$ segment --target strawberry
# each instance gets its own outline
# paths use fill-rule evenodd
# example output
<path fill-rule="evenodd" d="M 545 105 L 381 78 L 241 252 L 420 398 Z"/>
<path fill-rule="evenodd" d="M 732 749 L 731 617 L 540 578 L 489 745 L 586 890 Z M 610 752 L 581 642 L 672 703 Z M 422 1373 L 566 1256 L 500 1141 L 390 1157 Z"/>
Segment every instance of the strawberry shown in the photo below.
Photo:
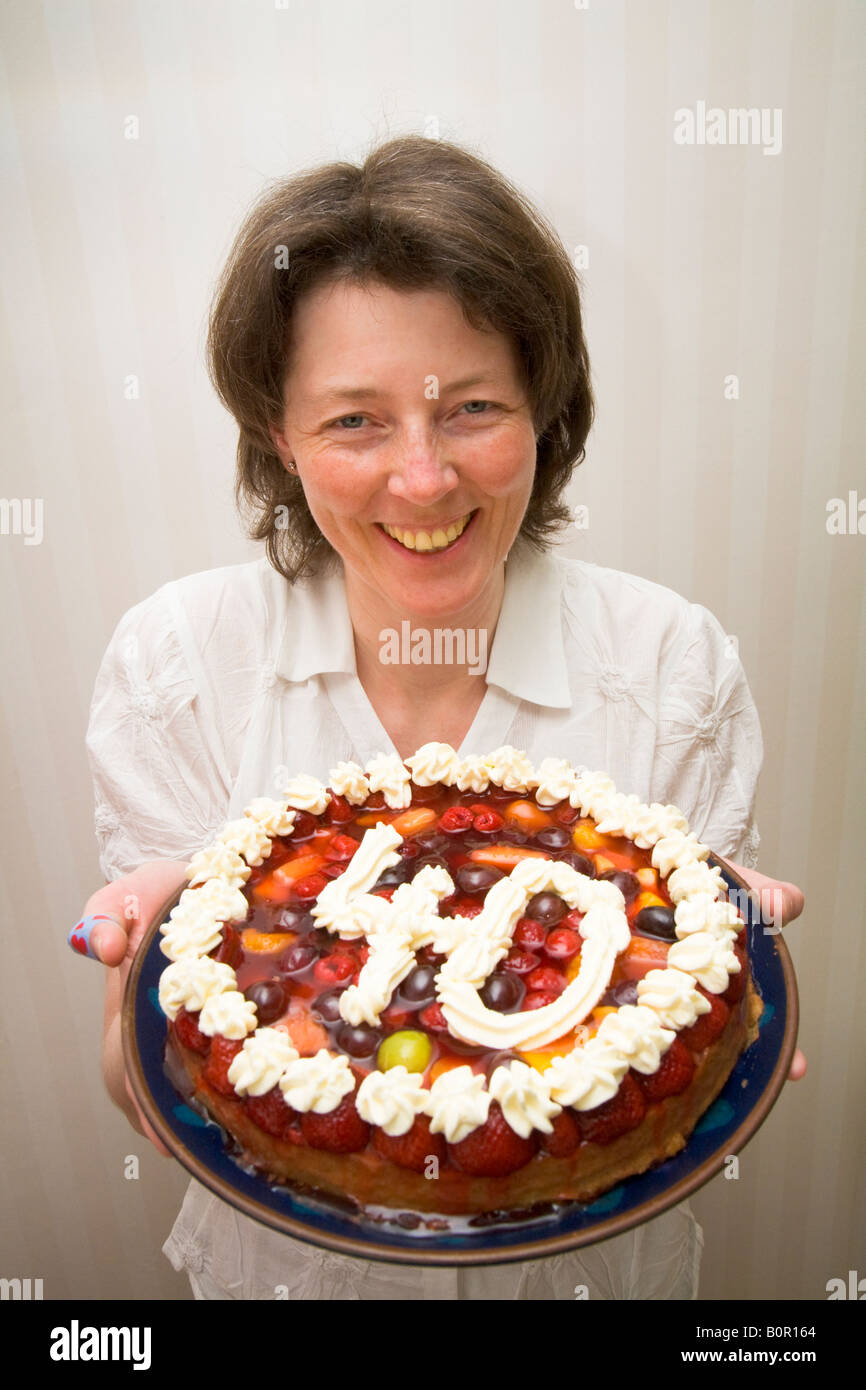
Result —
<path fill-rule="evenodd" d="M 420 1011 L 419 1020 L 428 1031 L 434 1033 L 447 1033 L 450 1029 L 441 1007 L 438 1003 L 433 1003 Z"/>
<path fill-rule="evenodd" d="M 350 1093 L 344 1097 L 334 1110 L 326 1114 L 317 1114 L 312 1111 L 302 1115 L 301 1126 L 303 1137 L 311 1147 L 338 1153 L 358 1152 L 366 1147 L 370 1136 L 370 1126 L 359 1116 L 355 1103 L 354 1094 Z"/>
<path fill-rule="evenodd" d="M 716 1040 L 724 1030 L 730 1014 L 729 1007 L 721 996 L 712 994 L 699 986 L 699 990 L 709 1002 L 711 1006 L 710 1012 L 699 1016 L 693 1025 L 681 1031 L 678 1036 L 693 1054 L 698 1054 Z"/>
<path fill-rule="evenodd" d="M 174 1027 L 178 1038 L 183 1046 L 202 1055 L 206 1055 L 210 1049 L 211 1041 L 210 1037 L 202 1033 L 198 1026 L 198 1015 L 194 1013 L 189 1013 L 185 1008 L 181 1008 L 174 1021 Z"/>
<path fill-rule="evenodd" d="M 330 954 L 319 958 L 313 966 L 313 975 L 316 981 L 322 984 L 337 987 L 345 986 L 349 983 L 355 971 L 357 963 L 356 958 L 352 954 L 335 951 Z"/>
<path fill-rule="evenodd" d="M 505 823 L 503 817 L 493 809 L 472 806 L 470 809 L 473 815 L 473 829 L 479 833 L 495 833 L 502 829 Z"/>
<path fill-rule="evenodd" d="M 448 1146 L 449 1156 L 463 1171 L 478 1176 L 494 1177 L 507 1175 L 525 1165 L 534 1155 L 538 1143 L 534 1134 L 525 1140 L 508 1125 L 498 1103 L 494 1101 L 491 1105 L 486 1122 L 459 1142 Z"/>
<path fill-rule="evenodd" d="M 212 1040 L 209 1056 L 202 1075 L 212 1088 L 225 1097 L 237 1098 L 234 1088 L 228 1078 L 228 1071 L 232 1061 L 242 1048 L 243 1040 L 232 1040 L 220 1035 L 215 1035 Z"/>
<path fill-rule="evenodd" d="M 240 934 L 231 924 L 225 924 L 221 929 L 222 940 L 219 946 L 210 953 L 213 960 L 223 962 L 235 967 L 239 964 L 243 954 L 242 944 Z"/>
<path fill-rule="evenodd" d="M 566 1107 L 553 1119 L 553 1130 L 551 1134 L 543 1136 L 542 1143 L 546 1152 L 553 1157 L 567 1157 L 572 1155 L 580 1145 L 581 1139 L 580 1129 L 573 1111 Z"/>
<path fill-rule="evenodd" d="M 640 1074 L 638 1080 L 644 1095 L 649 1101 L 657 1101 L 682 1092 L 688 1087 L 694 1075 L 695 1065 L 693 1058 L 684 1043 L 677 1036 L 662 1058 L 658 1071 L 649 1076 Z"/>
<path fill-rule="evenodd" d="M 330 822 L 334 824 L 346 823 L 352 820 L 356 814 L 356 809 L 343 797 L 329 790 L 328 795 L 329 799 L 326 814 Z"/>
<path fill-rule="evenodd" d="M 271 1090 L 259 1097 L 247 1096 L 244 1102 L 245 1110 L 259 1127 L 272 1136 L 281 1139 L 291 1138 L 291 1129 L 299 1124 L 300 1116 L 286 1102 L 279 1085 L 275 1085 Z"/>
<path fill-rule="evenodd" d="M 590 1143 L 607 1144 L 641 1124 L 646 1112 L 645 1096 L 630 1070 L 624 1076 L 615 1096 L 590 1110 L 576 1113 L 582 1138 Z"/>
<path fill-rule="evenodd" d="M 336 835 L 325 850 L 325 859 L 341 861 L 351 859 L 356 852 L 360 845 L 359 841 L 350 836 L 341 833 Z"/>
<path fill-rule="evenodd" d="M 439 819 L 438 829 L 443 832 L 451 834 L 459 833 L 467 830 L 473 825 L 473 816 L 469 807 L 456 805 L 447 809 Z"/>
<path fill-rule="evenodd" d="M 310 813 L 299 809 L 295 815 L 292 833 L 290 839 L 293 844 L 312 835 L 318 827 L 317 818 Z"/>
<path fill-rule="evenodd" d="M 312 901 L 317 898 L 329 881 L 322 873 L 317 872 L 300 879 L 294 883 L 294 895 L 306 902 Z"/>
<path fill-rule="evenodd" d="M 742 997 L 745 991 L 747 978 L 747 965 L 745 949 L 737 941 L 732 948 L 741 966 L 740 972 L 729 975 L 729 985 L 721 997 L 730 1005 L 736 1004 Z"/>
<path fill-rule="evenodd" d="M 404 1135 L 393 1137 L 388 1135 L 380 1127 L 373 1130 L 373 1147 L 381 1157 L 402 1167 L 424 1174 L 429 1157 L 435 1157 L 438 1163 L 444 1163 L 446 1155 L 446 1146 L 443 1134 L 430 1134 L 430 1119 L 424 1115 L 418 1115 L 409 1131 Z"/>

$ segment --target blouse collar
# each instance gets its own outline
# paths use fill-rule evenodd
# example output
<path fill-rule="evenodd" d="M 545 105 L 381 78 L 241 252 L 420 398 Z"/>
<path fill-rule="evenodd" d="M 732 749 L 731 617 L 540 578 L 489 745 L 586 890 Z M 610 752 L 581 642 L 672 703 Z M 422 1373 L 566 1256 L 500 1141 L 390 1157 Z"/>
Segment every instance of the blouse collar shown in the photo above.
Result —
<path fill-rule="evenodd" d="M 539 552 L 519 539 L 507 558 L 503 601 L 487 665 L 487 684 L 496 686 L 523 700 L 553 708 L 569 708 L 572 704 L 565 653 L 561 598 L 562 574 L 554 552 Z M 325 672 L 356 672 L 354 640 L 341 566 L 290 587 L 286 625 L 275 673 L 288 681 L 301 682 Z"/>

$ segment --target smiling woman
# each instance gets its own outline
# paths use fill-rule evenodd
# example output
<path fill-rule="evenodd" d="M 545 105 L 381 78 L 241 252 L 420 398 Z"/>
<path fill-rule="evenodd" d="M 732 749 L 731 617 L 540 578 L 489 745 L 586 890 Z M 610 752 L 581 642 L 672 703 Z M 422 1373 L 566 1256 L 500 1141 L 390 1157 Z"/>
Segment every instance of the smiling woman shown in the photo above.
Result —
<path fill-rule="evenodd" d="M 471 763 L 482 749 L 500 749 L 539 766 L 550 757 L 601 770 L 644 803 L 674 804 L 713 851 L 754 867 L 758 839 L 752 808 L 762 753 L 760 725 L 742 668 L 711 613 L 652 582 L 556 555 L 551 543 L 569 518 L 563 492 L 582 457 L 594 411 L 577 278 L 557 234 L 514 187 L 486 162 L 453 144 L 408 136 L 376 148 L 361 166 L 330 164 L 276 184 L 254 208 L 237 238 L 215 296 L 208 339 L 211 378 L 239 427 L 237 497 L 267 558 L 171 582 L 121 618 L 100 670 L 88 733 L 105 888 L 90 899 L 78 944 L 109 966 L 104 1055 L 106 1085 L 136 1127 L 149 1131 L 127 1089 L 118 1025 L 124 982 L 150 917 L 185 876 L 186 862 L 253 801 L 273 790 L 278 768 L 327 780 L 339 763 L 375 769 L 384 753 L 402 762 L 424 744 L 447 744 Z M 497 1269 L 388 1271 L 355 1259 L 322 1255 L 247 1220 L 193 1183 L 165 1251 L 202 1297 L 272 1298 L 278 1285 L 295 1297 L 570 1297 L 576 1282 L 607 1298 L 695 1297 L 701 1234 L 686 1207 L 580 1254 Z M 460 659 L 417 663 L 413 653 L 446 649 L 422 638 L 445 631 L 464 635 Z M 409 660 L 383 659 L 383 634 L 411 634 Z M 130 900 L 140 904 L 136 921 L 123 911 Z"/>

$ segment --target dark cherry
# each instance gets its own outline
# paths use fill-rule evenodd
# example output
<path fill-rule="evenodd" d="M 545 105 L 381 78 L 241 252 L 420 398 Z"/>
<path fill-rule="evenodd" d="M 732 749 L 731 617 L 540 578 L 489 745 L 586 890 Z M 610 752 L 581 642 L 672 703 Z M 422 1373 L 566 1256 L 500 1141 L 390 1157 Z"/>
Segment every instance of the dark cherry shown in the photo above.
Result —
<path fill-rule="evenodd" d="M 600 879 L 614 883 L 622 893 L 626 903 L 630 903 L 641 892 L 641 886 L 635 875 L 631 872 L 618 870 L 609 870 L 601 875 Z"/>
<path fill-rule="evenodd" d="M 639 934 L 667 941 L 672 941 L 676 940 L 674 911 L 671 907 L 650 906 L 642 909 L 636 916 L 633 923 L 633 927 Z"/>
<path fill-rule="evenodd" d="M 419 965 L 406 977 L 400 986 L 400 993 L 405 1000 L 414 1003 L 426 1003 L 432 1001 L 435 996 L 435 977 L 437 972 L 432 965 Z"/>
<path fill-rule="evenodd" d="M 272 929 L 302 933 L 311 930 L 313 926 L 313 918 L 309 913 L 299 908 L 287 908 L 282 909 L 276 921 L 275 928 Z"/>
<path fill-rule="evenodd" d="M 600 1006 L 611 1007 L 620 1007 L 624 1005 L 636 1005 L 638 997 L 637 992 L 637 980 L 623 980 L 608 989 L 600 1001 Z"/>
<path fill-rule="evenodd" d="M 410 839 L 405 839 L 399 847 L 398 851 L 403 859 L 409 859 L 413 860 L 419 856 L 420 848 L 416 840 Z"/>
<path fill-rule="evenodd" d="M 342 991 L 328 991 L 317 998 L 313 1006 L 324 1023 L 333 1023 L 341 1018 L 339 1003 Z"/>
<path fill-rule="evenodd" d="M 535 894 L 528 902 L 525 909 L 525 916 L 530 917 L 546 926 L 555 925 L 569 912 L 568 906 L 558 894 L 548 891 Z"/>
<path fill-rule="evenodd" d="M 291 946 L 280 959 L 278 963 L 278 968 L 281 973 L 286 975 L 298 973 L 307 968 L 318 958 L 319 952 L 316 946 L 309 943 L 297 943 Z"/>
<path fill-rule="evenodd" d="M 248 986 L 244 992 L 244 997 L 255 1004 L 259 1026 L 267 1026 L 283 1015 L 286 1009 L 287 999 L 285 985 L 278 979 L 258 981 Z"/>
<path fill-rule="evenodd" d="M 541 848 L 555 852 L 566 849 L 571 843 L 571 834 L 563 827 L 557 826 L 544 829 L 534 836 L 534 844 Z"/>
<path fill-rule="evenodd" d="M 522 982 L 516 974 L 509 972 L 493 973 L 480 991 L 480 996 L 486 1007 L 499 1012 L 507 1012 L 516 1008 L 522 1001 L 525 991 Z"/>
<path fill-rule="evenodd" d="M 337 1034 L 336 1039 L 338 1046 L 352 1057 L 362 1058 L 370 1056 L 378 1048 L 383 1036 L 381 1030 L 363 1024 L 355 1026 L 344 1024 Z"/>
<path fill-rule="evenodd" d="M 482 865 L 467 864 L 460 867 L 454 876 L 459 887 L 465 892 L 471 894 L 476 894 L 485 892 L 504 876 L 500 870 Z"/>

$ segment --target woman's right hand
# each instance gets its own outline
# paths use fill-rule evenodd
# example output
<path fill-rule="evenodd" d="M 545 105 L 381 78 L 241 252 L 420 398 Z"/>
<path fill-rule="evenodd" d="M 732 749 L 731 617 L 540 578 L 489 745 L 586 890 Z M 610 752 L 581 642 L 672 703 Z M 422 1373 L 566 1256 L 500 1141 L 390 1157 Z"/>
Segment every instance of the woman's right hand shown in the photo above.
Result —
<path fill-rule="evenodd" d="M 121 1036 L 121 1009 L 126 982 L 133 959 L 154 916 L 186 881 L 186 862 L 163 859 L 143 862 L 133 873 L 109 883 L 89 897 L 82 917 L 95 916 L 108 919 L 95 922 L 89 936 L 90 952 L 107 967 L 103 1043 L 103 1076 L 110 1096 L 138 1132 L 146 1136 L 161 1154 L 170 1156 L 169 1151 L 155 1133 L 140 1109 L 131 1090 L 124 1064 Z"/>

